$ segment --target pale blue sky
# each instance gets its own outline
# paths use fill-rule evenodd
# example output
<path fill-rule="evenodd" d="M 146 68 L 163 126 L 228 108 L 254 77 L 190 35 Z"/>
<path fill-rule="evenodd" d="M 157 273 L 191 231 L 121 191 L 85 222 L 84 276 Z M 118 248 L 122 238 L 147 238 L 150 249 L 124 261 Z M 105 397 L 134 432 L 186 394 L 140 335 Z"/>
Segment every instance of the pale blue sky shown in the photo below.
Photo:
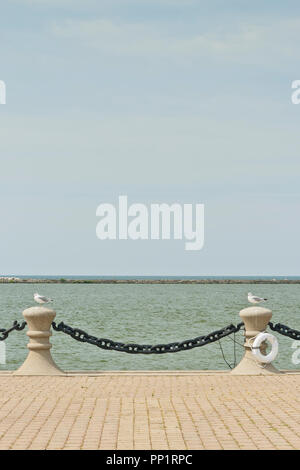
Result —
<path fill-rule="evenodd" d="M 300 4 L 296 1 L 271 1 L 126 0 L 10 0 L 0 7 L 0 77 L 7 85 L 7 105 L 0 105 L 0 148 L 1 156 L 0 189 L 1 245 L 0 274 L 165 275 L 299 275 L 299 138 L 300 106 L 291 104 L 291 82 L 299 78 Z M 198 252 L 185 252 L 181 241 L 102 242 L 96 238 L 96 207 L 102 202 L 117 202 L 118 194 L 128 194 L 130 202 L 193 202 L 206 203 L 205 248 Z"/>

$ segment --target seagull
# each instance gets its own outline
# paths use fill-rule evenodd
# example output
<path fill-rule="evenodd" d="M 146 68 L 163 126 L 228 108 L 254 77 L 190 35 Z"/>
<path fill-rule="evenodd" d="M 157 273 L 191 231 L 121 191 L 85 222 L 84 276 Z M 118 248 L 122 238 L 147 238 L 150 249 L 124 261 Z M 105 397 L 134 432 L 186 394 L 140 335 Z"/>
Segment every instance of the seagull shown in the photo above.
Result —
<path fill-rule="evenodd" d="M 42 304 L 50 302 L 53 302 L 53 300 L 46 297 L 38 294 L 39 293 L 35 293 L 34 295 L 34 299 L 38 304 Z"/>
<path fill-rule="evenodd" d="M 248 302 L 253 304 L 257 304 L 264 301 L 268 301 L 267 300 L 266 298 L 261 298 L 252 294 L 250 291 L 248 294 Z"/>

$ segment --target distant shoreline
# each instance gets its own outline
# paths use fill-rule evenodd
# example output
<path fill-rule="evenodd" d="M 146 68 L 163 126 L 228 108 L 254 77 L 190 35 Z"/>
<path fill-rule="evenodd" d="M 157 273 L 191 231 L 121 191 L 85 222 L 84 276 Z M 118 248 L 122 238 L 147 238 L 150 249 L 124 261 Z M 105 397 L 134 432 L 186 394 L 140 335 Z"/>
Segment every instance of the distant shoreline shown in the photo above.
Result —
<path fill-rule="evenodd" d="M 148 278 L 136 278 L 112 279 L 103 278 L 87 279 L 53 278 L 20 278 L 6 279 L 0 278 L 0 284 L 273 284 L 300 284 L 300 279 L 266 279 L 256 278 L 258 279 L 236 278 L 218 279 L 214 278 L 200 279 L 184 278 L 180 279 L 164 278 L 146 279 Z"/>

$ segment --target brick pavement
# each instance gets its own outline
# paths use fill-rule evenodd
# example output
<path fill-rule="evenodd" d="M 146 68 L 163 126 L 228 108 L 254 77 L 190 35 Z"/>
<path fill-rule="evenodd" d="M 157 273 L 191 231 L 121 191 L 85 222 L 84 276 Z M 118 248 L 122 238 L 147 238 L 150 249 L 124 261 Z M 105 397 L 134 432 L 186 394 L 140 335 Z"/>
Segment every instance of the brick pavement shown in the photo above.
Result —
<path fill-rule="evenodd" d="M 206 374 L 194 372 L 116 373 L 76 374 L 65 377 L 20 377 L 0 372 L 0 449 L 180 449 L 300 449 L 300 374 L 289 374 L 277 376 L 231 376 L 225 373 Z"/>

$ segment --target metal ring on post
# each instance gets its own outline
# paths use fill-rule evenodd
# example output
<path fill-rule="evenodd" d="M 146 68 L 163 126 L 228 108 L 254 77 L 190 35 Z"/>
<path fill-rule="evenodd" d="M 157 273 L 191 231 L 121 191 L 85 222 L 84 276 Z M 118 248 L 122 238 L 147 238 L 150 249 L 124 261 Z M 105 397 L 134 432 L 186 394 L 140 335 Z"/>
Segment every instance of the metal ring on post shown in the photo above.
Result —
<path fill-rule="evenodd" d="M 271 363 L 276 357 L 278 353 L 278 342 L 276 337 L 268 333 L 259 333 L 254 340 L 252 348 L 252 353 L 260 362 L 265 363 Z M 260 350 L 260 345 L 265 341 L 266 341 L 270 343 L 272 347 L 271 352 L 266 355 L 262 354 Z"/>

